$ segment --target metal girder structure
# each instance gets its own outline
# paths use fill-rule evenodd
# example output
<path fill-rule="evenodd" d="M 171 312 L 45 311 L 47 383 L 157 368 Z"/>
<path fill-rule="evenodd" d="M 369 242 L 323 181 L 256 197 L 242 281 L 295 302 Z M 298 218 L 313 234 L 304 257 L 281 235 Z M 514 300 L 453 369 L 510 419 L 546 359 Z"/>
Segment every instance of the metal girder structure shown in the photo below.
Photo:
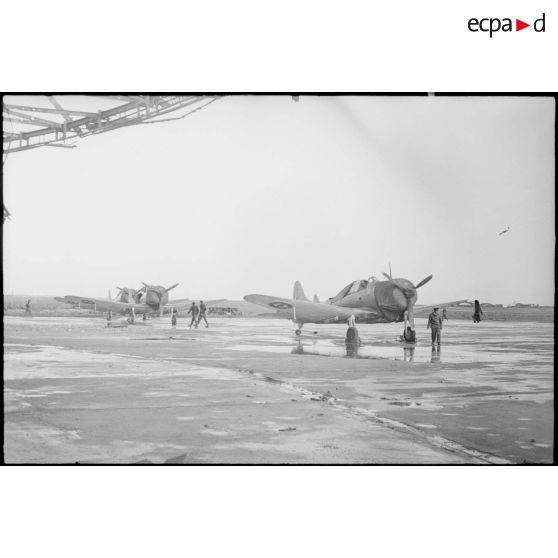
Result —
<path fill-rule="evenodd" d="M 188 112 L 177 119 L 198 110 L 218 99 L 218 96 L 184 96 L 166 95 L 160 96 L 138 95 L 131 96 L 117 95 L 98 96 L 107 101 L 118 102 L 118 106 L 96 112 L 64 108 L 64 96 L 50 96 L 39 96 L 48 99 L 50 106 L 43 106 L 19 104 L 10 104 L 4 97 L 3 112 L 3 150 L 4 154 L 46 146 L 71 148 L 76 146 L 70 140 L 101 133 L 127 126 L 161 121 L 158 117 L 185 108 L 191 108 Z M 96 96 L 87 96 L 89 100 Z"/>

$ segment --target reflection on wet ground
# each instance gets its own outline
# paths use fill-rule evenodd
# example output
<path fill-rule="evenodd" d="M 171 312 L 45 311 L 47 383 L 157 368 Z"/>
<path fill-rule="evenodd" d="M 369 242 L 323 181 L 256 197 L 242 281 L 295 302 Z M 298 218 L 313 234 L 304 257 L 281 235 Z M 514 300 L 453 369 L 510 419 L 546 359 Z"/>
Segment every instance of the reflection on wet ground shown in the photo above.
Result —
<path fill-rule="evenodd" d="M 553 364 L 553 324 L 527 323 L 516 324 L 483 322 L 476 324 L 455 321 L 444 329 L 443 342 L 440 348 L 432 348 L 424 320 L 416 319 L 418 342 L 414 344 L 403 343 L 398 340 L 399 324 L 359 324 L 359 330 L 362 342 L 359 346 L 347 346 L 344 339 L 344 326 L 321 325 L 318 334 L 304 332 L 300 338 L 295 338 L 286 321 L 283 334 L 270 335 L 269 330 L 261 336 L 257 331 L 251 335 L 249 343 L 236 344 L 229 348 L 240 351 L 258 351 L 278 353 L 335 357 L 366 358 L 370 359 L 383 358 L 421 363 L 448 364 L 482 363 L 493 366 L 532 362 Z M 425 333 L 421 336 L 421 324 Z"/>

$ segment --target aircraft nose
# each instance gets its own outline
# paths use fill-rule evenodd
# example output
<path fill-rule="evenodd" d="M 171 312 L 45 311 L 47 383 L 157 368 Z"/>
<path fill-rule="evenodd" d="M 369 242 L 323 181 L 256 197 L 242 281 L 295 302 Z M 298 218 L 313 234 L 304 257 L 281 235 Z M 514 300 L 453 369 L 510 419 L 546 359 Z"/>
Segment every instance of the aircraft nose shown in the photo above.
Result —
<path fill-rule="evenodd" d="M 394 288 L 392 294 L 392 299 L 394 306 L 398 307 L 403 310 L 407 308 L 408 300 L 403 291 L 398 288 Z"/>
<path fill-rule="evenodd" d="M 153 291 L 148 291 L 146 294 L 146 303 L 149 304 L 158 304 L 160 299 L 157 293 Z"/>

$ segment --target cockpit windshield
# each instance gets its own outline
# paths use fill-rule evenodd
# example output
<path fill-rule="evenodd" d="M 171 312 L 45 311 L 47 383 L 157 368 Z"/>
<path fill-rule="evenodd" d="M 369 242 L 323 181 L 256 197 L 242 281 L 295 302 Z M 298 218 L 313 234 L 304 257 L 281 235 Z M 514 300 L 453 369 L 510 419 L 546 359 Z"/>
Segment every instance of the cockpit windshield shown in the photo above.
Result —
<path fill-rule="evenodd" d="M 351 287 L 348 294 L 353 294 L 367 287 L 367 281 L 365 280 L 360 280 L 352 283 Z"/>
<path fill-rule="evenodd" d="M 366 288 L 368 283 L 366 280 L 357 280 L 343 288 L 332 300 L 340 300 L 350 294 L 353 294 L 357 292 Z"/>

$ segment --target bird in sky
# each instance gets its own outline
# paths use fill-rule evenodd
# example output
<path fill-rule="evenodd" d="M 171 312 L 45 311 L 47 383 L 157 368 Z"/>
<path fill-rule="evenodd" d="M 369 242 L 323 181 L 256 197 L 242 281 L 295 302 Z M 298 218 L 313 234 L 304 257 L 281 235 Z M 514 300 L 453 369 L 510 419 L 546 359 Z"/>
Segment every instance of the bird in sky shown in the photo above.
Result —
<path fill-rule="evenodd" d="M 510 230 L 510 229 L 509 225 L 505 230 L 501 231 L 498 235 L 499 236 L 506 233 Z"/>

